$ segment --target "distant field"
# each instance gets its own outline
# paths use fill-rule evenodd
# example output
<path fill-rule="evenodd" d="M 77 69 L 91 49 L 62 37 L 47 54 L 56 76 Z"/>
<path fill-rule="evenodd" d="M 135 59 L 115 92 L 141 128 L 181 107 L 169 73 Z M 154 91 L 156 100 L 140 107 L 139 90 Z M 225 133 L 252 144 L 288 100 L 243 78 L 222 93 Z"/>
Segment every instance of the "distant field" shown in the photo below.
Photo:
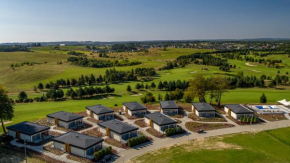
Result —
<path fill-rule="evenodd" d="M 149 163 L 153 162 L 164 163 L 170 162 L 179 163 L 213 163 L 211 162 L 220 163 L 243 163 L 247 162 L 256 163 L 283 163 L 290 162 L 290 157 L 289 153 L 290 149 L 290 141 L 287 136 L 290 131 L 290 128 L 284 128 L 280 129 L 258 132 L 260 133 L 253 133 L 235 134 L 228 136 L 224 136 L 201 139 L 199 139 L 184 143 L 183 144 L 165 148 L 150 152 L 137 158 L 133 159 L 133 163 Z"/>

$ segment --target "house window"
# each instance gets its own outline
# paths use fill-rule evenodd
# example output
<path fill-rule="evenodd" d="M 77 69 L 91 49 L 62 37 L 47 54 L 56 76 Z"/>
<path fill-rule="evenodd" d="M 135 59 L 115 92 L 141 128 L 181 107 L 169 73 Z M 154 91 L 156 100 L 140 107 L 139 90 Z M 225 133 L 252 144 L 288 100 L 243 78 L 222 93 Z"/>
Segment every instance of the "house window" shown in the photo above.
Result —
<path fill-rule="evenodd" d="M 35 141 L 40 139 L 40 134 L 39 134 L 32 136 L 32 141 Z"/>
<path fill-rule="evenodd" d="M 132 132 L 130 134 L 130 138 L 138 136 L 137 135 L 137 131 Z"/>
<path fill-rule="evenodd" d="M 129 137 L 129 133 L 125 133 L 127 134 L 123 134 L 122 137 L 123 140 L 127 140 L 131 137 Z"/>
<path fill-rule="evenodd" d="M 86 153 L 88 155 L 92 155 L 94 152 L 94 147 L 92 147 L 88 149 Z"/>

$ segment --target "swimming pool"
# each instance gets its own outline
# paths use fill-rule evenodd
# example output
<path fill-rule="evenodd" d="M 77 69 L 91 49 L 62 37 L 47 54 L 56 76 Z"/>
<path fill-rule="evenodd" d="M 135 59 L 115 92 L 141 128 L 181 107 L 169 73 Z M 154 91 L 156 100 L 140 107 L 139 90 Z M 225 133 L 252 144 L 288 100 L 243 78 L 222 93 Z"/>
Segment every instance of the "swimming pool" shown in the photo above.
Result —
<path fill-rule="evenodd" d="M 256 108 L 261 109 L 259 110 L 266 109 L 280 109 L 275 106 L 256 106 Z"/>

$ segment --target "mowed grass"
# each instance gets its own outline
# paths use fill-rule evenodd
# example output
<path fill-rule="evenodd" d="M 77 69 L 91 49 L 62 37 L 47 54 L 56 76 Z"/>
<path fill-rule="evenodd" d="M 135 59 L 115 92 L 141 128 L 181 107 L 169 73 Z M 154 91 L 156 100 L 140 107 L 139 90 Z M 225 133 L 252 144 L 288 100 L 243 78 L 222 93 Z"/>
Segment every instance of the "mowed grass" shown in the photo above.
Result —
<path fill-rule="evenodd" d="M 282 128 L 284 129 L 279 129 L 267 131 L 263 131 L 258 133 L 250 133 L 236 134 L 228 136 L 207 138 L 204 140 L 196 140 L 192 141 L 179 145 L 169 147 L 155 151 L 150 152 L 137 158 L 133 159 L 133 162 L 144 163 L 150 162 L 167 163 L 171 162 L 178 163 L 182 163 L 186 162 L 191 163 L 210 163 L 214 162 L 221 163 L 243 163 L 247 162 L 256 163 L 265 163 L 263 162 L 272 163 L 285 163 L 290 162 L 290 154 L 289 156 L 290 149 L 289 145 L 290 141 L 287 137 L 290 131 L 290 128 Z"/>

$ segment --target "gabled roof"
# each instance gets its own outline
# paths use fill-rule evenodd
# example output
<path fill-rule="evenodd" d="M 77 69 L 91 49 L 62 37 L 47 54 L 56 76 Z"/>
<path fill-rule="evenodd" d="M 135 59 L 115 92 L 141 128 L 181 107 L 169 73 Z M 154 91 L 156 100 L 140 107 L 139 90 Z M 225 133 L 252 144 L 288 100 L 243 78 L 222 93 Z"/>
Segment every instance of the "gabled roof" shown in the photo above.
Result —
<path fill-rule="evenodd" d="M 104 141 L 102 138 L 95 137 L 79 133 L 71 131 L 52 139 L 54 141 L 61 143 L 67 143 L 71 145 L 72 146 L 83 149 L 87 149 L 95 145 Z"/>
<path fill-rule="evenodd" d="M 147 111 L 147 108 L 139 103 L 140 102 L 127 102 L 122 104 L 127 107 L 130 111 L 141 110 L 142 110 L 146 109 Z"/>
<path fill-rule="evenodd" d="M 59 111 L 61 112 L 58 112 L 47 115 L 47 117 L 54 118 L 56 118 L 62 121 L 68 122 L 83 118 L 84 117 L 78 114 L 71 113 L 63 111 Z"/>
<path fill-rule="evenodd" d="M 228 104 L 230 105 L 225 105 L 225 107 L 230 108 L 232 112 L 236 113 L 237 114 L 249 114 L 254 112 L 250 110 L 239 104 Z"/>
<path fill-rule="evenodd" d="M 92 110 L 95 114 L 99 115 L 102 114 L 115 112 L 113 110 L 100 104 L 98 105 L 89 106 L 85 107 L 89 110 Z"/>
<path fill-rule="evenodd" d="M 172 124 L 174 124 L 178 123 L 178 122 L 170 118 L 163 114 L 156 112 L 157 113 L 147 114 L 144 116 L 149 119 L 150 119 L 156 124 L 160 126 Z"/>
<path fill-rule="evenodd" d="M 104 128 L 108 128 L 113 131 L 119 134 L 122 134 L 136 130 L 140 129 L 139 128 L 125 123 L 115 119 L 113 120 L 111 120 L 103 122 L 99 122 L 98 125 Z"/>
<path fill-rule="evenodd" d="M 192 103 L 192 104 L 195 108 L 197 111 L 202 112 L 211 111 L 215 111 L 215 110 L 212 106 L 207 103 L 203 102 L 199 103 Z"/>
<path fill-rule="evenodd" d="M 160 101 L 161 108 L 164 109 L 178 109 L 179 108 L 177 104 L 176 105 L 175 101 Z"/>
<path fill-rule="evenodd" d="M 29 135 L 33 135 L 43 131 L 48 130 L 51 128 L 46 126 L 45 126 L 30 122 L 24 121 L 25 122 L 18 123 L 7 127 L 7 129 L 15 131 L 20 131 L 18 132 L 23 133 Z"/>

